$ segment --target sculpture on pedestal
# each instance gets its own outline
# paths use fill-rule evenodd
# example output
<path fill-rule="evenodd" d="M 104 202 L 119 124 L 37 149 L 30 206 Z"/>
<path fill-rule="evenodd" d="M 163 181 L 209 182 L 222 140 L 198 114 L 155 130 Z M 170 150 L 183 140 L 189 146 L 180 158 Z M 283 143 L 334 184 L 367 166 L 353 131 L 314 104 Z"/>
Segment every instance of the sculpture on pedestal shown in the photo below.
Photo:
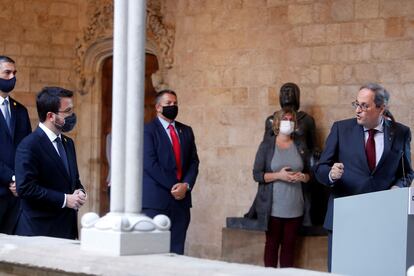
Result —
<path fill-rule="evenodd" d="M 299 141 L 306 146 L 306 150 L 312 153 L 312 157 L 309 162 L 312 167 L 319 156 L 319 152 L 316 148 L 315 135 L 315 123 L 313 117 L 303 111 L 299 111 L 300 103 L 300 88 L 294 83 L 284 83 L 280 89 L 279 99 L 281 108 L 290 108 L 296 111 L 296 115 L 297 125 L 294 132 L 295 139 Z M 267 205 L 261 196 L 261 190 L 265 188 L 259 185 L 257 194 L 253 203 L 248 212 L 241 218 L 231 217 L 227 218 L 227 227 L 232 228 L 239 228 L 252 230 L 265 231 L 267 228 L 267 219 L 265 215 L 266 211 L 264 209 Z M 325 192 L 319 192 L 318 189 L 323 187 L 312 180 L 303 191 L 306 198 L 305 212 L 303 222 L 303 226 L 311 226 L 315 224 L 322 224 L 323 220 L 323 216 L 326 209 L 326 203 L 322 203 L 322 210 L 318 210 L 311 215 L 311 196 L 313 192 L 319 196 L 324 197 Z M 266 118 L 265 123 L 265 128 L 263 140 L 274 137 L 273 127 L 273 119 L 275 115 L 279 110 Z M 322 198 L 322 202 L 327 201 Z M 314 217 L 315 222 L 311 222 Z M 313 191 L 316 186 L 316 192 Z"/>

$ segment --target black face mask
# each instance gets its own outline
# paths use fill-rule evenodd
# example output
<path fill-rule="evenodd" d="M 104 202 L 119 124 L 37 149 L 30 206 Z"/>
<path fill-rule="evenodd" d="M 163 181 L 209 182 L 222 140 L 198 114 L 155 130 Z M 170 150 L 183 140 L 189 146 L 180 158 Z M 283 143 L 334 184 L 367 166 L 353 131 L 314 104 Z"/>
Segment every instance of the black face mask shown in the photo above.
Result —
<path fill-rule="evenodd" d="M 72 130 L 75 126 L 77 121 L 76 115 L 74 112 L 73 114 L 65 118 L 65 121 L 63 125 L 59 125 L 55 123 L 56 128 L 57 128 L 63 132 L 68 132 Z"/>
<path fill-rule="evenodd" d="M 0 90 L 3 92 L 7 93 L 13 90 L 15 86 L 16 81 L 16 77 L 14 77 L 10 79 L 9 80 L 0 78 Z"/>
<path fill-rule="evenodd" d="M 170 106 L 163 106 L 162 115 L 171 120 L 173 120 L 177 117 L 178 113 L 178 106 L 174 105 Z"/>

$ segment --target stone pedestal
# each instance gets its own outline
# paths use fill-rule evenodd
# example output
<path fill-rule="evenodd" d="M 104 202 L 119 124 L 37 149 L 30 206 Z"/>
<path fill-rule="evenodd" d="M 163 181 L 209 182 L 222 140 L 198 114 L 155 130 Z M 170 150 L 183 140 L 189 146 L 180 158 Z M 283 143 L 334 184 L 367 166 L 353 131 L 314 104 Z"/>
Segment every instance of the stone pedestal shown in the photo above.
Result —
<path fill-rule="evenodd" d="M 265 242 L 265 232 L 261 231 L 254 231 L 239 229 L 222 228 L 222 260 L 232 262 L 259 265 L 263 266 L 263 258 Z M 299 236 L 296 248 L 295 267 L 321 271 L 327 271 L 327 247 L 328 241 L 327 236 Z"/>
<path fill-rule="evenodd" d="M 255 231 L 239 229 L 223 228 L 222 231 L 222 260 L 230 262 L 243 263 L 248 264 L 259 265 L 263 266 L 263 258 L 265 239 L 265 235 L 263 231 Z"/>
<path fill-rule="evenodd" d="M 108 231 L 104 231 L 94 228 L 88 229 L 83 227 L 81 234 L 83 241 L 81 244 L 81 249 L 91 251 L 95 251 L 109 255 L 118 256 L 145 254 L 153 254 L 169 252 L 170 238 L 170 231 L 165 231 L 151 232 L 147 233 L 143 232 L 128 232 Z"/>

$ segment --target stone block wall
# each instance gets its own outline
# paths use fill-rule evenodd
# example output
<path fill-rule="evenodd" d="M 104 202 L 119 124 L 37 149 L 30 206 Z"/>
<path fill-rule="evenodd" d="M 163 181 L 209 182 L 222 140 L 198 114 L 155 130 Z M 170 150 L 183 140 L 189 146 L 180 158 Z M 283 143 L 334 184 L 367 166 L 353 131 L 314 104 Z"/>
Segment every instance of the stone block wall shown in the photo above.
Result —
<path fill-rule="evenodd" d="M 165 23 L 175 27 L 174 61 L 172 69 L 168 70 L 166 80 L 178 93 L 180 108 L 179 120 L 192 126 L 195 132 L 200 160 L 200 173 L 193 195 L 192 221 L 190 225 L 185 252 L 192 256 L 217 259 L 221 256 L 221 231 L 227 216 L 241 216 L 248 210 L 256 192 L 256 185 L 252 178 L 252 167 L 256 151 L 263 134 L 265 118 L 279 108 L 278 93 L 281 84 L 289 81 L 298 83 L 301 88 L 301 109 L 311 114 L 316 119 L 318 144 L 322 147 L 333 121 L 353 116 L 353 110 L 350 105 L 362 83 L 369 81 L 381 82 L 391 93 L 391 109 L 398 121 L 414 127 L 412 104 L 414 96 L 414 1 L 410 0 L 160 0 Z M 17 60 L 18 80 L 13 96 L 28 107 L 34 128 L 37 124 L 34 95 L 45 85 L 60 85 L 73 90 L 78 79 L 74 72 L 76 38 L 81 36 L 88 17 L 87 6 L 92 0 L 15 0 L 1 6 L 0 17 L 3 23 L 0 27 L 0 52 Z M 78 128 L 70 135 L 75 138 L 81 177 L 87 186 L 91 175 L 99 160 L 87 159 L 99 140 L 95 137 L 86 136 Z M 91 115 L 99 113 L 98 96 L 90 94 L 75 96 L 80 124 L 87 127 L 99 122 Z M 97 199 L 91 197 L 95 206 Z"/>
<path fill-rule="evenodd" d="M 17 85 L 11 96 L 22 103 L 28 108 L 33 128 L 37 126 L 38 121 L 35 103 L 35 95 L 43 86 L 61 86 L 74 90 L 73 62 L 75 57 L 75 40 L 80 30 L 79 23 L 79 17 L 80 5 L 79 1 L 67 1 L 37 0 L 31 1 L 18 0 L 7 3 L 3 2 L 0 13 L 0 18 L 3 23 L 0 27 L 0 34 L 2 38 L 0 44 L 0 53 L 11 57 L 16 61 L 17 71 Z M 76 132 L 71 135 L 76 136 Z"/>
<path fill-rule="evenodd" d="M 301 87 L 301 109 L 311 114 L 316 120 L 318 144 L 322 147 L 333 121 L 353 116 L 354 112 L 350 103 L 355 99 L 359 87 L 364 83 L 370 81 L 382 83 L 391 93 L 391 109 L 397 120 L 409 126 L 414 126 L 412 104 L 414 96 L 414 2 L 409 0 L 182 0 L 173 1 L 163 0 L 163 12 L 168 23 L 176 27 L 173 68 L 168 72 L 168 82 L 178 93 L 180 112 L 178 119 L 193 126 L 200 158 L 200 172 L 197 184 L 193 192 L 192 220 L 188 234 L 187 251 L 190 255 L 211 258 L 219 258 L 221 249 L 221 231 L 227 216 L 241 216 L 248 210 L 256 191 L 256 185 L 252 178 L 252 167 L 256 151 L 263 134 L 265 118 L 279 107 L 278 92 L 281 85 L 286 82 L 295 82 Z"/>

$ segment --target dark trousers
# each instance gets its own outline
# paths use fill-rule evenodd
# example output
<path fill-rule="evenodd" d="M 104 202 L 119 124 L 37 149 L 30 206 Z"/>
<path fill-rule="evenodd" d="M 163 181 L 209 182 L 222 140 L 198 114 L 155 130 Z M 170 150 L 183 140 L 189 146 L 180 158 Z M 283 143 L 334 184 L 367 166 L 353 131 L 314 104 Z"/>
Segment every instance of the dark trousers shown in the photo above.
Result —
<path fill-rule="evenodd" d="M 147 208 L 143 208 L 142 212 L 148 216 L 152 218 L 159 214 L 167 215 L 171 221 L 171 230 L 170 228 L 171 235 L 170 252 L 182 255 L 184 254 L 184 249 L 186 234 L 190 221 L 190 208 L 183 208 L 173 201 L 167 210 L 160 210 Z"/>
<path fill-rule="evenodd" d="M 296 243 L 299 228 L 300 228 L 303 217 L 291 218 L 286 218 L 270 217 L 268 226 L 268 230 L 266 232 L 266 239 L 264 257 L 264 263 L 265 267 L 277 267 L 278 263 L 278 252 L 280 246 L 280 267 L 292 267 L 294 262 L 295 243 Z"/>
<path fill-rule="evenodd" d="M 15 229 L 20 210 L 20 202 L 19 198 L 15 197 L 11 194 L 8 194 L 0 196 L 0 233 L 4 233 L 10 235 L 15 233 Z"/>

